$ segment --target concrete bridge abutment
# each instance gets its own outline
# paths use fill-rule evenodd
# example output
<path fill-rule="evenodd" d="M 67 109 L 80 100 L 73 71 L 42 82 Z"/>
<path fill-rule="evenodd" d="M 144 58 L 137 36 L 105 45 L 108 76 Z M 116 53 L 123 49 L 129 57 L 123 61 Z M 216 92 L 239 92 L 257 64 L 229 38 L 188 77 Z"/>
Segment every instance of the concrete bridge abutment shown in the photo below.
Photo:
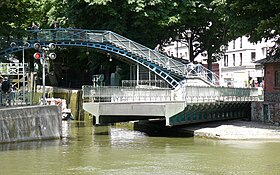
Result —
<path fill-rule="evenodd" d="M 62 118 L 61 109 L 57 106 L 53 106 L 25 106 L 9 108 L 4 108 L 0 109 L 0 143 L 14 142 L 23 141 L 44 140 L 49 139 L 60 139 L 62 135 Z"/>

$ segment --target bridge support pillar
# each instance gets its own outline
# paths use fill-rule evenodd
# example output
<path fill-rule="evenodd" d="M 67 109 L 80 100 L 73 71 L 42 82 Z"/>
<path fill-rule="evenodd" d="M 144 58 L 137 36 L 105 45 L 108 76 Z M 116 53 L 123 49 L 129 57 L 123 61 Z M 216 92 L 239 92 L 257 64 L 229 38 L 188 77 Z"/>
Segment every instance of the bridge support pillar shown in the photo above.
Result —
<path fill-rule="evenodd" d="M 110 133 L 110 129 L 111 129 L 110 125 L 102 124 L 104 125 L 95 125 L 94 128 L 94 135 L 109 135 Z"/>
<path fill-rule="evenodd" d="M 172 104 L 165 104 L 165 114 L 166 122 L 166 126 L 171 126 L 170 122 L 170 118 L 176 114 L 180 113 L 180 112 L 184 111 L 185 106 L 184 103 L 176 103 Z"/>
<path fill-rule="evenodd" d="M 95 125 L 99 125 L 100 124 L 100 120 L 99 115 L 95 116 L 92 117 L 94 117 L 92 121 L 92 124 Z"/>

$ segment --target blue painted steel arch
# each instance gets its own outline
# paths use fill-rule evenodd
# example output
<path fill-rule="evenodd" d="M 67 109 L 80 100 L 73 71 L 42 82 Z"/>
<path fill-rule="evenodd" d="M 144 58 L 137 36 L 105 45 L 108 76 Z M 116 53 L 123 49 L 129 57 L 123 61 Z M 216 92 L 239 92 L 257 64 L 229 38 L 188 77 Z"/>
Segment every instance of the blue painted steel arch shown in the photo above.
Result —
<path fill-rule="evenodd" d="M 216 75 L 212 72 L 204 68 L 203 66 L 191 64 L 187 65 L 173 59 L 154 50 L 148 48 L 113 32 L 109 31 L 97 30 L 91 30 L 64 28 L 57 29 L 53 29 L 35 30 L 28 31 L 25 41 L 30 43 L 30 47 L 24 49 L 29 49 L 34 48 L 34 43 L 40 43 L 43 47 L 51 43 L 55 43 L 59 46 L 69 46 L 88 47 L 101 50 L 119 55 L 139 64 L 147 68 L 162 78 L 173 88 L 179 85 L 181 81 L 189 77 L 197 77 L 201 79 L 210 84 L 215 85 L 218 83 Z M 22 50 L 23 48 L 18 47 L 12 48 L 7 46 L 5 50 L 0 50 L 0 56 L 6 55 L 15 52 Z M 208 76 L 211 75 L 211 78 Z"/>

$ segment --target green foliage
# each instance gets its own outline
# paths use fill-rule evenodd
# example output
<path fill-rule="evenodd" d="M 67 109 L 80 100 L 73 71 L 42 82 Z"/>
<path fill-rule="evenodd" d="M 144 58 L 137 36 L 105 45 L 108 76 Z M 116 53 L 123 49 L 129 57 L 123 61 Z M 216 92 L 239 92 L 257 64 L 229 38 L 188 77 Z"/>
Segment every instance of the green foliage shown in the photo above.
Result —
<path fill-rule="evenodd" d="M 221 52 L 220 47 L 229 41 L 234 37 L 229 35 L 230 30 L 230 26 L 228 20 L 225 9 L 225 2 L 221 0 L 217 0 L 213 1 L 209 0 L 197 0 L 195 1 L 184 1 L 180 4 L 181 10 L 180 8 L 181 14 L 180 12 L 181 17 L 180 30 L 179 28 L 180 33 L 185 31 L 189 29 L 192 31 L 192 35 L 191 40 L 193 44 L 194 48 L 192 55 L 192 60 L 199 54 L 203 52 L 207 51 L 208 55 L 208 63 L 218 60 L 217 54 Z M 187 35 L 185 32 L 182 39 L 188 41 Z"/>
<path fill-rule="evenodd" d="M 2 0 L 0 3 L 0 36 L 10 36 L 14 35 L 14 36 L 20 33 L 21 29 L 25 28 L 25 21 L 29 18 L 29 14 L 27 10 L 26 10 L 29 6 L 28 1 L 26 0 Z"/>
<path fill-rule="evenodd" d="M 252 42 L 260 41 L 263 38 L 269 39 L 273 38 L 278 35 L 279 35 L 280 31 L 280 1 L 276 0 L 270 0 L 265 2 L 259 0 L 250 2 L 252 1 L 239 0 L 237 1 L 229 0 L 227 7 L 229 9 L 229 13 L 231 18 L 231 21 L 234 25 L 232 29 L 240 35 L 249 35 Z"/>
<path fill-rule="evenodd" d="M 69 7 L 67 17 L 70 23 L 79 28 L 96 29 L 110 30 L 125 36 L 149 47 L 154 48 L 159 43 L 168 38 L 171 24 L 176 23 L 176 14 L 178 17 L 177 4 L 170 0 L 166 1 L 154 0 L 121 0 L 117 1 L 97 0 L 83 0 L 79 1 L 69 1 Z"/>
<path fill-rule="evenodd" d="M 231 28 L 233 32 L 238 35 L 245 35 L 249 36 L 250 41 L 255 42 L 261 41 L 263 39 L 271 39 L 275 41 L 275 45 L 273 50 L 273 54 L 280 57 L 280 47 L 279 49 L 280 41 L 279 35 L 280 33 L 280 1 L 278 0 L 261 1 L 261 0 L 250 1 L 242 0 L 228 0 L 228 3 L 226 7 L 232 24 Z"/>
<path fill-rule="evenodd" d="M 264 38 L 268 39 L 275 38 L 278 45 L 280 41 L 279 37 L 280 19 L 280 0 L 274 0 L 265 1 L 257 0 L 253 1 L 241 0 L 151 0 L 48 0 L 1 0 L 0 5 L 0 26 L 1 46 L 2 48 L 2 41 L 8 42 L 13 37 L 22 36 L 24 31 L 30 26 L 32 22 L 36 22 L 40 28 L 49 28 L 54 21 L 59 22 L 60 27 L 69 27 L 102 30 L 111 30 L 148 47 L 153 48 L 158 44 L 162 44 L 184 32 L 189 29 L 193 32 L 191 38 L 194 49 L 192 52 L 192 59 L 202 52 L 207 51 L 209 65 L 213 61 L 220 58 L 216 56 L 221 52 L 220 46 L 226 44 L 231 40 L 243 35 L 250 35 L 250 40 L 256 42 Z M 62 51 L 60 57 L 70 60 L 67 64 L 80 69 L 89 71 L 91 74 L 108 70 L 114 71 L 114 66 L 120 62 L 108 62 L 107 54 L 90 51 L 89 55 L 85 54 L 87 50 L 80 49 L 77 51 L 72 48 L 67 51 Z M 185 41 L 189 41 L 186 34 L 179 39 Z"/>

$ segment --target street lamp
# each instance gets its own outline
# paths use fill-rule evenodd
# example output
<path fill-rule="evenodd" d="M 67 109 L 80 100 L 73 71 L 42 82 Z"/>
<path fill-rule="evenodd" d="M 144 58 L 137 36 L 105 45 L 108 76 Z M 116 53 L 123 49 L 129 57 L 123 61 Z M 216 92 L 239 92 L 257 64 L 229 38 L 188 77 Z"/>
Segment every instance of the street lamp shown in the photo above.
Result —
<path fill-rule="evenodd" d="M 178 34 L 175 38 L 176 42 L 176 57 L 179 58 L 179 52 L 178 54 L 179 51 L 178 46 L 179 36 Z"/>
<path fill-rule="evenodd" d="M 40 59 L 40 63 L 42 64 L 42 84 L 43 88 L 42 91 L 43 101 L 43 105 L 46 105 L 45 87 L 45 70 L 46 60 L 52 59 L 53 61 L 56 57 L 56 54 L 52 52 L 50 54 L 50 51 L 55 50 L 56 46 L 54 43 L 50 43 L 48 46 L 40 47 L 42 46 L 38 43 L 34 43 L 34 48 L 40 52 L 37 52 L 32 56 L 36 59 Z"/>
<path fill-rule="evenodd" d="M 189 41 L 189 61 L 191 61 L 191 40 L 192 32 L 189 28 L 186 32 L 187 33 L 187 37 Z"/>
<path fill-rule="evenodd" d="M 23 43 L 23 45 L 17 45 L 17 43 L 13 42 L 9 45 L 13 48 L 15 48 L 16 47 L 22 49 L 22 55 L 23 71 L 23 102 L 26 103 L 26 98 L 25 87 L 26 89 L 25 84 L 25 55 L 24 57 L 25 53 L 24 55 L 25 48 L 26 48 L 30 47 L 30 43 L 26 42 Z"/>

